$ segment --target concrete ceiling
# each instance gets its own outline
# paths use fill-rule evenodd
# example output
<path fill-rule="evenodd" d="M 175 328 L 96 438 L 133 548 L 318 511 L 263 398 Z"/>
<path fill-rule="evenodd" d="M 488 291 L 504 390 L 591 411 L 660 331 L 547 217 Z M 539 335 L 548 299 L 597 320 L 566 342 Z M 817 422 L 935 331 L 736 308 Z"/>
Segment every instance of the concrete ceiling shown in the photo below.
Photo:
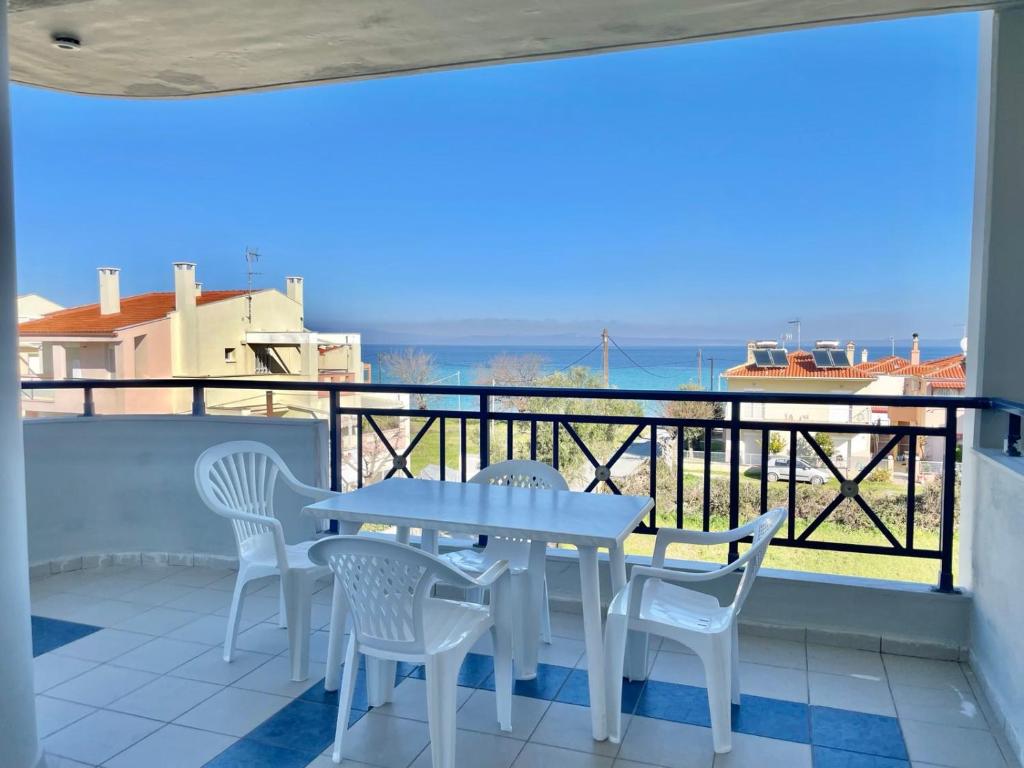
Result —
<path fill-rule="evenodd" d="M 433 70 L 582 54 L 840 22 L 1010 5 L 1004 0 L 291 0 L 9 0 L 9 36 L 12 79 L 18 82 L 78 93 L 151 98 L 184 97 L 386 76 Z M 53 36 L 62 34 L 81 40 L 81 50 L 69 51 L 53 47 Z"/>

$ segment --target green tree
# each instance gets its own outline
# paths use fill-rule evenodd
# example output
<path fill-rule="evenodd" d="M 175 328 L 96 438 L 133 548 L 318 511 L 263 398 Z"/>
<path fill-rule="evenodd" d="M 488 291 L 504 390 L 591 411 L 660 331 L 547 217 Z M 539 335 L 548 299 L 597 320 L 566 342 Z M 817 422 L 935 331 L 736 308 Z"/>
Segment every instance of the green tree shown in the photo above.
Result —
<path fill-rule="evenodd" d="M 724 405 L 720 402 L 686 400 L 684 401 L 664 401 L 661 407 L 662 415 L 667 418 L 678 419 L 709 420 L 722 420 L 724 416 Z M 684 444 L 689 445 L 704 439 L 704 427 L 694 426 L 683 427 L 683 434 Z M 700 387 L 692 382 L 679 386 L 680 391 L 699 391 Z"/>
<path fill-rule="evenodd" d="M 823 453 L 831 459 L 833 457 L 835 450 L 832 438 L 829 433 L 821 432 L 815 433 L 814 438 L 820 447 Z"/>
<path fill-rule="evenodd" d="M 785 450 L 786 444 L 781 432 L 773 432 L 770 433 L 768 446 L 770 455 L 777 455 L 782 453 Z"/>

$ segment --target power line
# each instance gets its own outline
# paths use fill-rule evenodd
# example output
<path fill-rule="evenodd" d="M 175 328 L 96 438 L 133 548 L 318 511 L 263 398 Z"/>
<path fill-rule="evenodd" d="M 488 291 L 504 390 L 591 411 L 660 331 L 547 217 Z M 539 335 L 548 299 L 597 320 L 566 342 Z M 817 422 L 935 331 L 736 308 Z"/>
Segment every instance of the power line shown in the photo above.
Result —
<path fill-rule="evenodd" d="M 560 369 L 557 370 L 556 373 L 560 373 L 576 365 L 600 348 L 603 344 L 600 342 L 583 355 L 574 361 Z"/>
<path fill-rule="evenodd" d="M 617 342 L 614 338 L 609 337 L 610 340 L 615 347 L 637 368 L 655 377 L 665 379 L 670 379 L 671 377 L 656 373 L 635 361 Z"/>

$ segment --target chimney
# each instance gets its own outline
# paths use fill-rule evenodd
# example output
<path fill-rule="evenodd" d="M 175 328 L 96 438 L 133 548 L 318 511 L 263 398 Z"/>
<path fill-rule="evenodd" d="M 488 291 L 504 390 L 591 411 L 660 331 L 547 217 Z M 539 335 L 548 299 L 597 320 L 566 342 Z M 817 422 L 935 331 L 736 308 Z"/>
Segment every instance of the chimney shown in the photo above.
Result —
<path fill-rule="evenodd" d="M 185 262 L 174 262 L 175 309 L 181 312 L 187 312 L 189 307 L 194 308 L 196 304 L 196 298 L 195 263 Z"/>
<path fill-rule="evenodd" d="M 846 346 L 846 353 L 848 361 L 851 366 L 856 363 L 856 349 L 855 344 L 851 339 Z"/>
<path fill-rule="evenodd" d="M 99 280 L 100 314 L 105 315 L 116 314 L 120 312 L 119 274 L 120 269 L 115 267 L 98 267 Z"/>
<path fill-rule="evenodd" d="M 197 288 L 195 277 L 195 264 L 188 262 L 174 262 L 174 271 L 175 303 L 176 313 L 172 321 L 172 376 L 198 376 L 198 317 L 196 300 Z"/>
<path fill-rule="evenodd" d="M 303 303 L 303 278 L 300 276 L 288 276 L 286 279 L 286 295 L 301 306 Z"/>
<path fill-rule="evenodd" d="M 861 363 L 863 364 L 868 362 L 868 350 L 866 347 L 861 349 Z"/>
<path fill-rule="evenodd" d="M 202 283 L 200 282 L 196 282 L 195 285 L 195 295 L 197 298 L 202 295 Z"/>
<path fill-rule="evenodd" d="M 920 365 L 920 356 L 919 337 L 918 333 L 913 333 L 912 338 L 912 342 L 911 357 L 910 361 L 912 365 Z"/>
<path fill-rule="evenodd" d="M 753 364 L 755 361 L 754 352 L 756 345 L 754 341 L 747 341 L 747 359 L 746 364 L 749 365 Z"/>

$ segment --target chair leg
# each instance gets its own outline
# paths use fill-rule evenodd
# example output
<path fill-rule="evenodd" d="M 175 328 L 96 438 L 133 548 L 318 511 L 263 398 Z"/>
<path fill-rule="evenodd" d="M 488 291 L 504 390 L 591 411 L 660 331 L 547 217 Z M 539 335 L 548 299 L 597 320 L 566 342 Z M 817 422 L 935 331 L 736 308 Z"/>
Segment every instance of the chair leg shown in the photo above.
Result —
<path fill-rule="evenodd" d="M 630 681 L 642 681 L 647 679 L 649 664 L 649 634 L 635 631 L 627 632 L 625 675 Z"/>
<path fill-rule="evenodd" d="M 346 626 L 347 612 L 347 604 L 344 598 L 343 588 L 336 578 L 333 587 L 331 616 L 328 645 L 327 666 L 325 676 L 325 691 L 333 691 L 338 689 L 341 664 L 342 660 L 342 642 Z"/>
<path fill-rule="evenodd" d="M 279 591 L 279 603 L 278 624 L 280 628 L 286 628 L 288 624 L 287 613 L 287 606 L 285 582 L 283 576 L 280 580 Z"/>
<path fill-rule="evenodd" d="M 227 663 L 232 661 L 239 625 L 241 611 L 243 606 L 248 579 L 248 575 L 245 567 L 240 567 L 237 577 L 230 608 L 223 651 L 223 658 Z"/>
<path fill-rule="evenodd" d="M 428 657 L 426 665 L 426 672 L 428 719 L 432 764 L 433 768 L 455 768 L 457 678 L 462 654 L 443 653 Z"/>
<path fill-rule="evenodd" d="M 731 662 L 728 636 L 711 637 L 710 646 L 703 657 L 709 704 L 714 749 L 716 753 L 725 753 L 731 751 Z"/>
<path fill-rule="evenodd" d="M 287 622 L 291 665 L 291 680 L 300 682 L 308 678 L 309 664 L 310 619 L 313 582 L 306 573 L 288 570 L 282 576 L 282 581 L 285 585 Z"/>
<path fill-rule="evenodd" d="M 543 601 L 540 615 L 541 631 L 540 633 L 541 641 L 547 644 L 552 644 L 552 639 L 550 609 L 550 604 L 547 579 L 546 576 L 544 580 Z"/>
<path fill-rule="evenodd" d="M 345 660 L 344 672 L 339 693 L 339 710 L 332 759 L 334 763 L 340 763 L 342 758 L 343 740 L 348 726 L 354 690 L 358 673 L 358 665 L 357 660 L 358 652 L 356 640 L 354 634 L 349 640 Z"/>
<path fill-rule="evenodd" d="M 731 637 L 731 700 L 733 704 L 740 705 L 741 701 L 739 669 L 739 652 L 738 623 L 734 617 L 732 628 Z"/>
<path fill-rule="evenodd" d="M 366 659 L 366 674 L 367 696 L 369 705 L 373 707 L 383 706 L 393 700 L 396 671 L 396 662 L 388 660 L 375 658 L 371 656 Z"/>
<path fill-rule="evenodd" d="M 610 615 L 607 619 L 605 630 L 605 683 L 608 732 L 608 740 L 613 743 L 621 743 L 621 710 L 624 660 L 628 633 L 628 622 L 624 616 Z"/>

